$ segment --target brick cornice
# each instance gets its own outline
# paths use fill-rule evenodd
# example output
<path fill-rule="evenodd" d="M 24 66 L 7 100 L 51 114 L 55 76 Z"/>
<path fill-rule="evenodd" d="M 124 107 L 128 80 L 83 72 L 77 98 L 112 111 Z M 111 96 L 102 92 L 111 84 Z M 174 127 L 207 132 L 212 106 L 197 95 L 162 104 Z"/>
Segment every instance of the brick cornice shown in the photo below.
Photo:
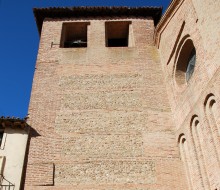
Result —
<path fill-rule="evenodd" d="M 45 18 L 59 19 L 62 18 L 98 18 L 111 17 L 109 18 L 118 17 L 144 17 L 142 18 L 152 17 L 154 21 L 155 26 L 156 26 L 161 17 L 162 11 L 162 7 L 49 7 L 45 8 L 33 8 L 33 11 L 38 29 L 40 35 L 41 33 L 42 25 Z"/>
<path fill-rule="evenodd" d="M 169 23 L 172 18 L 178 10 L 184 1 L 185 0 L 173 0 L 162 17 L 157 25 L 157 26 L 155 30 L 154 41 L 155 39 L 155 45 L 159 48 L 160 41 L 161 35 Z"/>

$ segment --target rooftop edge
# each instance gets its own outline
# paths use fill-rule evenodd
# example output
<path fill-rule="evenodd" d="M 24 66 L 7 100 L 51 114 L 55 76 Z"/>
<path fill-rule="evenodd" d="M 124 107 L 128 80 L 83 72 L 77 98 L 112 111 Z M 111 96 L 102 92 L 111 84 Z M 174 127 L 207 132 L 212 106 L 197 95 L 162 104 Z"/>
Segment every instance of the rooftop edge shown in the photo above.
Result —
<path fill-rule="evenodd" d="M 162 7 L 149 7 L 151 6 L 143 7 L 102 7 L 96 6 L 98 7 L 57 7 L 37 8 L 33 8 L 33 11 L 35 18 L 39 34 L 41 34 L 42 25 L 45 18 L 52 18 L 56 19 L 63 18 L 75 18 L 84 17 L 82 18 L 91 17 L 121 17 L 125 16 L 134 17 L 152 17 L 154 21 L 155 26 L 156 26 L 160 19 L 162 15 Z"/>

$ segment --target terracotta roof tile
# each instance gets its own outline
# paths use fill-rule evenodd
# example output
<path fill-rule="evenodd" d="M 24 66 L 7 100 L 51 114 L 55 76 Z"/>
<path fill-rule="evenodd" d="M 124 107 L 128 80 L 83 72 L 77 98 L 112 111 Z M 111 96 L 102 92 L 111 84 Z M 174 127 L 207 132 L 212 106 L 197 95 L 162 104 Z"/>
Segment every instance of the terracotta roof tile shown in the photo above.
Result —
<path fill-rule="evenodd" d="M 49 7 L 47 8 L 34 8 L 33 10 L 38 29 L 39 33 L 41 33 L 42 26 L 44 18 L 68 18 L 75 17 L 73 18 L 82 17 L 84 18 L 89 17 L 124 17 L 122 16 L 131 17 L 152 17 L 156 26 L 161 17 L 162 13 L 162 7 Z"/>
<path fill-rule="evenodd" d="M 8 127 L 15 128 L 15 127 L 19 128 L 24 129 L 28 127 L 28 124 L 26 122 L 26 118 L 20 119 L 22 118 L 15 117 L 11 116 L 13 117 L 6 116 L 8 117 L 1 116 L 0 119 L 0 128 L 4 128 Z"/>

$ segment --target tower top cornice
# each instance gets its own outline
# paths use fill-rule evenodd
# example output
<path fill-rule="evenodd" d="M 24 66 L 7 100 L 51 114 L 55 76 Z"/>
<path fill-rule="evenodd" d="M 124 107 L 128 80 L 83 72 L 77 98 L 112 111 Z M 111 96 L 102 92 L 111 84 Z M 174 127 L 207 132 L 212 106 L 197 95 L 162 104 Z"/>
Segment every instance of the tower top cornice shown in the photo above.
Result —
<path fill-rule="evenodd" d="M 154 21 L 155 26 L 156 26 L 160 19 L 162 14 L 162 7 L 148 7 L 150 6 L 144 7 L 102 7 L 96 6 L 98 7 L 57 7 L 37 8 L 33 8 L 33 11 L 38 29 L 40 35 L 41 31 L 43 22 L 45 18 L 59 19 L 66 18 L 85 18 L 116 17 L 141 17 L 143 18 L 152 17 Z"/>

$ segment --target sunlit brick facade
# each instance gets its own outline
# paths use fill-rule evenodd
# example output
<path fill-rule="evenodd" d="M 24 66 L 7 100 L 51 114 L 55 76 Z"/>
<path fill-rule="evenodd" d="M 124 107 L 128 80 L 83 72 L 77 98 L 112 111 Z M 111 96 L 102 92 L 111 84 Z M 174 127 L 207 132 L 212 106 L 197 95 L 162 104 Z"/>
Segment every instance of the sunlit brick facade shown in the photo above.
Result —
<path fill-rule="evenodd" d="M 200 190 L 220 190 L 220 184 L 220 111 L 220 100 L 219 95 L 220 79 L 219 70 L 220 24 L 219 2 L 207 0 L 174 0 L 160 20 L 162 8 L 152 7 L 133 8 L 119 7 L 97 7 L 53 8 L 33 9 L 40 34 L 40 42 L 30 103 L 28 124 L 36 131 L 30 131 L 30 140 L 28 148 L 24 189 L 41 189 L 62 190 L 66 189 L 87 190 L 163 190 L 183 190 L 187 189 Z"/>

